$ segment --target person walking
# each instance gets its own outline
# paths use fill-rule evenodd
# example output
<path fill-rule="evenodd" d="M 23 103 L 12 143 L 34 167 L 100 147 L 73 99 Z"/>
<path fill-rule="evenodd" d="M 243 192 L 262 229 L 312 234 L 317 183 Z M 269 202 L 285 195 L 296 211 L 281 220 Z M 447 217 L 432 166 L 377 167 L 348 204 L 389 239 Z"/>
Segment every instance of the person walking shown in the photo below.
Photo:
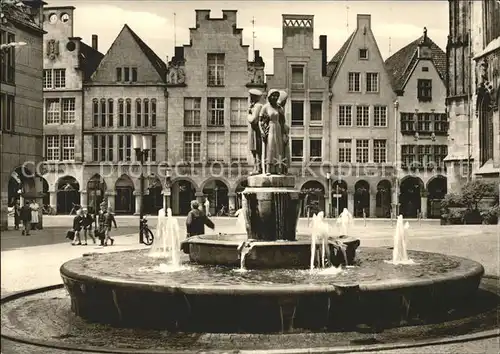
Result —
<path fill-rule="evenodd" d="M 21 216 L 20 218 L 21 209 L 20 205 L 19 200 L 16 200 L 14 204 L 13 213 L 14 211 L 14 228 L 15 230 L 19 230 L 19 226 L 21 222 Z"/>
<path fill-rule="evenodd" d="M 210 203 L 207 197 L 205 200 L 204 206 L 205 208 L 205 213 L 207 216 L 211 216 L 210 211 Z"/>
<path fill-rule="evenodd" d="M 117 228 L 117 224 L 113 213 L 111 208 L 107 208 L 107 210 L 104 215 L 104 232 L 105 230 L 104 246 L 107 246 L 107 241 L 110 240 L 112 246 L 114 243 L 114 239 L 110 237 L 110 233 L 112 226 L 113 223 L 115 227 L 116 230 Z"/>
<path fill-rule="evenodd" d="M 84 245 L 87 245 L 87 235 L 91 237 L 93 241 L 94 244 L 96 244 L 96 240 L 92 232 L 92 225 L 94 221 L 94 217 L 90 214 L 86 208 L 82 209 L 83 224 L 84 240 Z"/>
<path fill-rule="evenodd" d="M 73 240 L 71 244 L 74 245 L 82 245 L 81 240 L 80 233 L 82 229 L 83 225 L 83 219 L 81 210 L 76 211 L 76 215 L 73 220 L 73 226 L 74 236 Z M 79 241 L 78 242 L 78 243 L 75 242 Z"/>
<path fill-rule="evenodd" d="M 30 204 L 31 214 L 31 230 L 35 230 L 38 229 L 39 217 L 39 207 L 38 203 L 34 200 L 32 200 Z"/>
<path fill-rule="evenodd" d="M 29 205 L 27 201 L 23 206 L 20 211 L 20 218 L 23 224 L 24 228 L 22 232 L 22 235 L 30 236 L 31 223 L 31 219 L 32 215 L 30 206 Z"/>
<path fill-rule="evenodd" d="M 203 235 L 205 232 L 204 225 L 208 226 L 210 229 L 215 230 L 215 226 L 213 222 L 206 216 L 206 214 L 199 210 L 199 203 L 194 199 L 191 203 L 191 209 L 187 216 L 186 223 L 187 237 L 191 237 L 197 235 Z"/>

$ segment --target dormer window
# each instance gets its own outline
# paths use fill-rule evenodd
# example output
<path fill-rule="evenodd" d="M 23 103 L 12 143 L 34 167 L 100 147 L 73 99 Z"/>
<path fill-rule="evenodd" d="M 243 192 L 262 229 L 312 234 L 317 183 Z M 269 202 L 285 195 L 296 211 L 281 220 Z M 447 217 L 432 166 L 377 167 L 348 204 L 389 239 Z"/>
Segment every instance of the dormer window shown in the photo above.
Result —
<path fill-rule="evenodd" d="M 136 67 L 120 67 L 116 68 L 116 81 L 119 82 L 137 82 L 138 78 L 138 72 Z"/>
<path fill-rule="evenodd" d="M 422 72 L 428 72 L 429 70 L 429 68 L 425 66 L 423 67 L 422 68 Z"/>
<path fill-rule="evenodd" d="M 362 49 L 359 49 L 359 59 L 362 60 L 368 60 L 368 49 L 364 48 L 360 48 Z"/>

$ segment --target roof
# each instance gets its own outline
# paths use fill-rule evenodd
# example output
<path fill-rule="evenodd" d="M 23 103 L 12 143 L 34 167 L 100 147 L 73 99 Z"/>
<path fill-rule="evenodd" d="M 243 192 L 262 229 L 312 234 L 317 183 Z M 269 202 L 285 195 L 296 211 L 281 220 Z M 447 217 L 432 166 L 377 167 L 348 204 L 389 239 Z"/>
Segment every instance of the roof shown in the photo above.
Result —
<path fill-rule="evenodd" d="M 2 1 L 2 15 L 3 13 L 8 20 L 14 21 L 31 29 L 38 31 L 43 32 L 42 26 L 35 21 L 35 16 L 31 14 L 29 9 L 31 6 L 27 5 L 23 2 L 18 3 L 14 2 L 11 3 Z M 38 1 L 33 3 L 33 6 L 39 5 L 40 1 Z"/>
<path fill-rule="evenodd" d="M 79 58 L 80 62 L 80 66 L 83 70 L 84 74 L 84 81 L 88 81 L 100 63 L 104 55 L 83 42 L 80 42 L 80 56 Z"/>
<path fill-rule="evenodd" d="M 139 46 L 148 59 L 156 70 L 162 79 L 165 79 L 167 70 L 167 66 L 157 55 L 138 35 L 125 23 L 124 28 L 127 28 L 130 32 L 132 36 Z"/>
<path fill-rule="evenodd" d="M 395 91 L 403 90 L 405 84 L 412 72 L 415 64 L 417 62 L 418 48 L 419 44 L 424 40 L 424 36 L 421 37 L 407 45 L 388 58 L 385 62 L 386 69 L 391 79 L 392 86 Z M 446 63 L 446 53 L 428 37 L 425 36 L 427 42 L 430 47 L 432 55 L 432 60 L 442 80 L 444 80 L 446 76 L 446 72 L 447 68 Z"/>
<path fill-rule="evenodd" d="M 327 66 L 327 76 L 331 77 L 335 75 L 338 71 L 340 67 L 340 63 L 346 54 L 350 45 L 351 42 L 356 32 L 355 30 L 348 38 L 346 41 L 339 50 L 328 63 Z"/>

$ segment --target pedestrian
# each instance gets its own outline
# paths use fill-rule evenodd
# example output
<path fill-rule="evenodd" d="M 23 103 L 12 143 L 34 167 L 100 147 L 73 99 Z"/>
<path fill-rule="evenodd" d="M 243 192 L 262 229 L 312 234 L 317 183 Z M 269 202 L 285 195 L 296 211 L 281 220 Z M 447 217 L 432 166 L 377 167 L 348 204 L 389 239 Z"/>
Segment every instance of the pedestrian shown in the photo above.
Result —
<path fill-rule="evenodd" d="M 21 210 L 19 200 L 16 200 L 14 204 L 14 228 L 15 230 L 19 230 L 19 226 L 21 222 L 20 214 Z"/>
<path fill-rule="evenodd" d="M 191 209 L 187 216 L 186 223 L 187 237 L 191 237 L 197 235 L 202 235 L 205 233 L 204 226 L 206 225 L 213 230 L 215 230 L 215 226 L 213 222 L 206 216 L 206 214 L 199 210 L 199 203 L 194 199 L 191 203 Z"/>
<path fill-rule="evenodd" d="M 96 240 L 92 232 L 92 225 L 94 221 L 94 217 L 90 214 L 86 208 L 82 209 L 83 224 L 84 240 L 84 245 L 87 245 L 87 235 L 91 237 L 93 241 L 94 244 L 96 244 Z"/>
<path fill-rule="evenodd" d="M 205 213 L 207 216 L 211 216 L 210 211 L 210 203 L 207 197 L 204 204 L 205 209 Z"/>
<path fill-rule="evenodd" d="M 23 206 L 20 211 L 20 218 L 23 224 L 24 228 L 22 232 L 22 235 L 30 236 L 31 223 L 31 219 L 32 215 L 31 210 L 28 203 L 26 202 Z"/>
<path fill-rule="evenodd" d="M 80 233 L 82 229 L 83 225 L 83 219 L 82 215 L 81 210 L 76 211 L 76 215 L 73 220 L 73 225 L 74 237 L 72 243 L 72 245 L 82 245 L 81 240 Z M 75 242 L 78 241 L 78 243 Z"/>
<path fill-rule="evenodd" d="M 107 241 L 110 240 L 112 246 L 114 243 L 114 239 L 110 237 L 110 233 L 112 226 L 113 223 L 115 227 L 116 230 L 117 228 L 117 224 L 113 213 L 111 207 L 110 209 L 109 207 L 104 215 L 105 229 L 104 227 L 105 233 L 104 246 L 107 246 Z"/>
<path fill-rule="evenodd" d="M 32 200 L 29 206 L 30 206 L 31 212 L 31 230 L 34 230 L 38 228 L 39 218 L 39 207 L 38 202 L 37 204 L 35 200 Z"/>

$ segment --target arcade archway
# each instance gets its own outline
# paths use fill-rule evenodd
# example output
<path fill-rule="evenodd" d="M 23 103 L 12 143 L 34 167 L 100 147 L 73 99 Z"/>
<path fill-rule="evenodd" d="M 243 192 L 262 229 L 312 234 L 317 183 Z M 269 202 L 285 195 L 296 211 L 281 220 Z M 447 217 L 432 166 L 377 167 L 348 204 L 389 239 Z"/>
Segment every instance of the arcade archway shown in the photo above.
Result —
<path fill-rule="evenodd" d="M 432 218 L 437 219 L 441 218 L 441 202 L 444 198 L 447 193 L 447 181 L 446 177 L 442 176 L 437 176 L 430 180 L 427 185 L 428 197 L 427 204 L 427 218 Z"/>
<path fill-rule="evenodd" d="M 161 182 L 159 178 L 155 176 L 150 176 L 148 180 L 148 189 L 149 193 L 144 196 L 144 211 L 146 214 L 157 215 L 159 210 L 163 208 L 163 201 L 162 186 Z"/>
<path fill-rule="evenodd" d="M 217 179 L 215 179 L 206 183 L 203 188 L 203 193 L 210 203 L 210 211 L 209 211 L 211 215 L 216 215 L 222 209 L 223 205 L 227 213 L 229 210 L 228 186 L 222 181 Z"/>
<path fill-rule="evenodd" d="M 242 193 L 244 189 L 248 186 L 247 180 L 245 179 L 246 180 L 242 180 L 238 185 L 235 190 L 236 194 L 236 206 L 235 204 L 236 210 L 242 208 Z"/>
<path fill-rule="evenodd" d="M 172 203 L 171 201 L 172 211 L 173 215 L 187 215 L 191 208 L 190 204 L 192 200 L 196 199 L 195 195 L 196 193 L 196 187 L 188 180 L 180 179 L 173 182 L 171 188 L 171 193 Z"/>
<path fill-rule="evenodd" d="M 386 180 L 382 180 L 377 184 L 376 205 L 376 216 L 380 218 L 390 218 L 391 214 L 392 187 L 390 181 Z"/>
<path fill-rule="evenodd" d="M 334 211 L 334 215 L 340 215 L 340 214 L 344 208 L 348 208 L 348 197 L 347 192 L 348 184 L 343 180 L 337 180 L 332 183 L 332 207 Z"/>
<path fill-rule="evenodd" d="M 115 214 L 133 214 L 135 211 L 135 201 L 134 190 L 135 190 L 133 182 L 128 175 L 124 174 L 116 181 L 115 186 L 115 193 L 116 191 L 115 200 Z"/>
<path fill-rule="evenodd" d="M 301 217 L 305 217 L 310 216 L 321 211 L 325 211 L 325 188 L 320 182 L 316 181 L 308 181 L 302 186 L 301 191 L 303 195 L 303 201 L 301 211 Z"/>
<path fill-rule="evenodd" d="M 368 182 L 364 180 L 356 181 L 355 187 L 354 200 L 354 217 L 363 217 L 363 211 L 367 217 L 369 216 L 370 202 L 370 187 Z"/>
<path fill-rule="evenodd" d="M 400 193 L 399 198 L 400 208 L 399 212 L 403 217 L 408 218 L 416 218 L 421 210 L 421 195 L 424 190 L 424 185 L 421 179 L 417 177 L 408 177 L 403 179 L 400 186 Z"/>
<path fill-rule="evenodd" d="M 80 188 L 79 184 L 75 178 L 71 176 L 64 176 L 58 180 L 57 185 L 57 205 L 56 210 L 58 214 L 69 214 L 76 207 L 80 206 Z"/>
<path fill-rule="evenodd" d="M 105 181 L 99 174 L 95 174 L 87 183 L 88 208 L 90 213 L 94 213 L 99 210 L 99 205 L 103 202 L 105 194 L 107 187 Z"/>

